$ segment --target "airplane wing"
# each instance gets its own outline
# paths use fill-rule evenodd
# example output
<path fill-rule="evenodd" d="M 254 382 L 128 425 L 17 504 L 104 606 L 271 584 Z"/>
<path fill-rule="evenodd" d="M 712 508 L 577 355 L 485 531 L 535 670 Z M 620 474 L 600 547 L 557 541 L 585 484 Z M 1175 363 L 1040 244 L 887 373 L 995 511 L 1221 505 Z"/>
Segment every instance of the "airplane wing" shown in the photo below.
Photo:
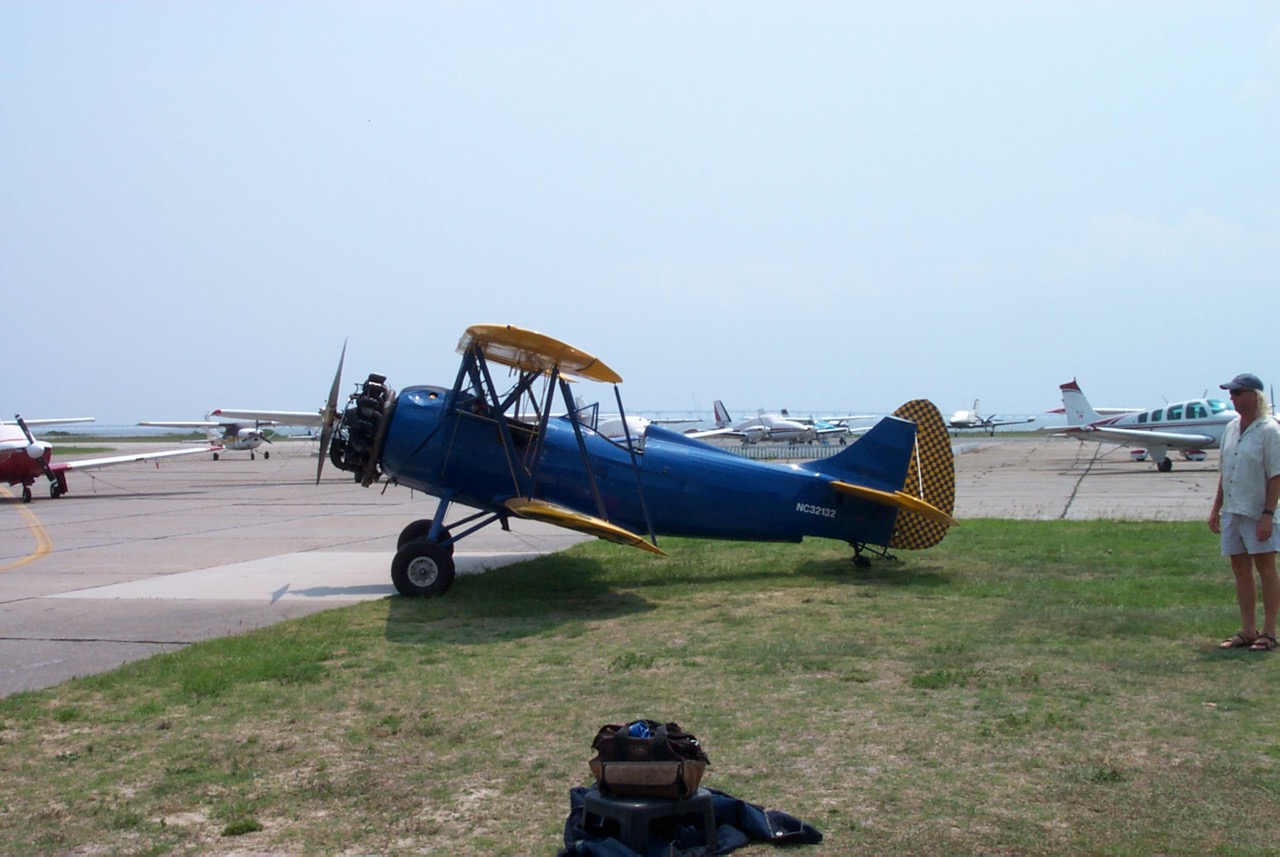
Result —
<path fill-rule="evenodd" d="M 486 359 L 523 371 L 548 373 L 557 368 L 562 375 L 615 384 L 622 382 L 621 376 L 597 358 L 547 335 L 509 325 L 484 324 L 468 327 L 457 347 L 458 353 L 465 353 L 473 346 L 478 347 Z"/>
<path fill-rule="evenodd" d="M 33 419 L 22 420 L 28 426 L 41 426 L 91 422 L 96 420 L 92 417 L 79 417 L 75 418 Z M 16 422 L 6 421 L 0 421 L 0 425 L 16 425 Z"/>
<path fill-rule="evenodd" d="M 319 411 L 309 412 L 279 411 L 251 410 L 236 410 L 219 408 L 211 412 L 211 416 L 234 420 L 242 420 L 293 426 L 310 426 L 321 425 L 322 417 Z"/>
<path fill-rule="evenodd" d="M 1111 442 L 1127 446 L 1145 446 L 1159 443 L 1174 449 L 1188 448 L 1193 449 L 1216 445 L 1217 441 L 1215 437 L 1201 433 L 1183 433 L 1149 430 L 1134 430 L 1096 426 L 1070 426 L 1068 427 L 1053 427 L 1043 430 L 1047 434 L 1060 434 L 1090 440 Z"/>
<path fill-rule="evenodd" d="M 665 552 L 641 536 L 602 519 L 587 515 L 544 501 L 525 498 L 511 498 L 503 504 L 519 517 L 551 524 L 598 537 L 618 544 L 635 547 L 665 556 Z"/>
<path fill-rule="evenodd" d="M 88 470 L 141 461 L 199 454 L 205 454 L 221 450 L 220 446 L 212 445 L 198 448 L 123 455 L 96 459 L 80 459 L 54 462 L 50 467 L 53 472 Z"/>
<path fill-rule="evenodd" d="M 1122 415 L 1132 413 L 1138 413 L 1146 408 L 1102 407 L 1093 407 L 1094 412 L 1101 416 L 1116 415 Z M 1066 411 L 1064 407 L 1060 407 L 1045 412 L 1051 414 L 1064 414 Z"/>
<path fill-rule="evenodd" d="M 684 433 L 684 436 L 695 439 L 702 439 L 710 437 L 718 437 L 729 436 L 744 437 L 743 432 L 730 428 L 719 428 L 713 429 L 690 431 Z"/>

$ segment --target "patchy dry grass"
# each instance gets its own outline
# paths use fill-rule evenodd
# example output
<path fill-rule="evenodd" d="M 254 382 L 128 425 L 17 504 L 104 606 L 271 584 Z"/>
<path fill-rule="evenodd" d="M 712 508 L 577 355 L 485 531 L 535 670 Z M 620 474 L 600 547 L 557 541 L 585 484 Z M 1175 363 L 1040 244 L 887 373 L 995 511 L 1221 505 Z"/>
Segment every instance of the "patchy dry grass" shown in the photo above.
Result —
<path fill-rule="evenodd" d="M 108 674 L 0 701 L 0 853 L 552 855 L 560 846 L 569 788 L 588 781 L 589 742 L 600 725 L 636 717 L 675 720 L 701 737 L 713 761 L 704 784 L 799 816 L 825 832 L 826 840 L 803 854 L 940 853 L 1037 854 L 1270 853 L 1280 816 L 1273 793 L 1280 746 L 1271 694 L 1280 668 L 1277 656 L 1216 652 L 1213 644 L 1236 626 L 1229 572 L 1200 524 L 1095 522 L 1017 523 L 967 522 L 936 550 L 859 571 L 832 545 L 771 546 L 669 541 L 666 561 L 598 544 L 460 581 L 444 600 L 369 602 L 150 659 Z"/>

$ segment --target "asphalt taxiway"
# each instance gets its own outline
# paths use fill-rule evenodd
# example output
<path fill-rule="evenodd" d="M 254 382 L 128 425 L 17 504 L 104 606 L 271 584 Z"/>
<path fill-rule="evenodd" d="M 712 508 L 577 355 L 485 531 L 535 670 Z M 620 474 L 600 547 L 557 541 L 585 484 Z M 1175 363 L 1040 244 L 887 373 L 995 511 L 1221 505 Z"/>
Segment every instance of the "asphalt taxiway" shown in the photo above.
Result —
<path fill-rule="evenodd" d="M 228 452 L 217 462 L 199 456 L 71 474 L 69 495 L 52 501 L 40 484 L 30 505 L 0 488 L 0 696 L 51 686 L 72 677 L 105 671 L 160 652 L 362 600 L 394 595 L 388 572 L 397 536 L 406 523 L 434 511 L 434 499 L 400 488 L 362 488 L 330 468 L 317 486 L 313 445 L 301 441 L 275 443 L 269 459 Z M 1217 482 L 1216 452 L 1203 462 L 1177 461 L 1172 473 L 1157 473 L 1152 463 L 1134 463 L 1123 449 L 1070 440 L 956 438 L 957 518 L 1195 520 L 1206 517 Z M 462 541 L 455 556 L 460 575 L 566 548 L 584 537 L 548 525 L 514 520 L 508 533 L 493 525 Z"/>

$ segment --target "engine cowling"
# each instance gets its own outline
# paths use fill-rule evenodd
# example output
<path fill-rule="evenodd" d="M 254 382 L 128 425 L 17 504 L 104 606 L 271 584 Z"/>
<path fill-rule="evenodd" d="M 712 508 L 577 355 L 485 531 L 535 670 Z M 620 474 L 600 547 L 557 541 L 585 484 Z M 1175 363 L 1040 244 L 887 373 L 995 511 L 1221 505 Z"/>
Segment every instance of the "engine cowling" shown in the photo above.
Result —
<path fill-rule="evenodd" d="M 350 396 L 334 434 L 329 451 L 330 461 L 339 469 L 356 474 L 358 479 L 367 485 L 375 481 L 382 475 L 378 463 L 384 422 L 394 398 L 394 391 L 386 385 L 386 376 L 371 374 L 358 391 Z"/>

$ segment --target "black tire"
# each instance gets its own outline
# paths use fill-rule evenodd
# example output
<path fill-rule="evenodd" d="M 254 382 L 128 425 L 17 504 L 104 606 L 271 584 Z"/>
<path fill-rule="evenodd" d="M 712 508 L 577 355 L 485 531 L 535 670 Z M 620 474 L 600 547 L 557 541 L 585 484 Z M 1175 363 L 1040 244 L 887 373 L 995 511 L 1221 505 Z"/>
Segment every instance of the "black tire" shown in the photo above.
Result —
<path fill-rule="evenodd" d="M 264 451 L 263 456 L 264 460 L 269 460 L 270 456 L 270 454 L 269 449 L 268 451 Z"/>
<path fill-rule="evenodd" d="M 432 519 L 420 519 L 412 522 L 403 529 L 397 540 L 397 551 L 411 542 L 426 538 L 432 526 Z M 450 532 L 447 527 L 442 527 L 439 542 L 448 542 L 451 537 Z M 449 556 L 453 556 L 454 546 L 450 544 L 445 547 Z"/>
<path fill-rule="evenodd" d="M 446 548 L 434 543 L 421 539 L 409 543 L 397 551 L 391 566 L 391 577 L 396 589 L 402 596 L 411 598 L 441 596 L 445 594 L 452 585 L 455 575 L 454 563 Z"/>
<path fill-rule="evenodd" d="M 1157 466 L 1159 472 L 1171 472 L 1173 468 L 1173 463 L 1171 459 L 1165 457 Z"/>

